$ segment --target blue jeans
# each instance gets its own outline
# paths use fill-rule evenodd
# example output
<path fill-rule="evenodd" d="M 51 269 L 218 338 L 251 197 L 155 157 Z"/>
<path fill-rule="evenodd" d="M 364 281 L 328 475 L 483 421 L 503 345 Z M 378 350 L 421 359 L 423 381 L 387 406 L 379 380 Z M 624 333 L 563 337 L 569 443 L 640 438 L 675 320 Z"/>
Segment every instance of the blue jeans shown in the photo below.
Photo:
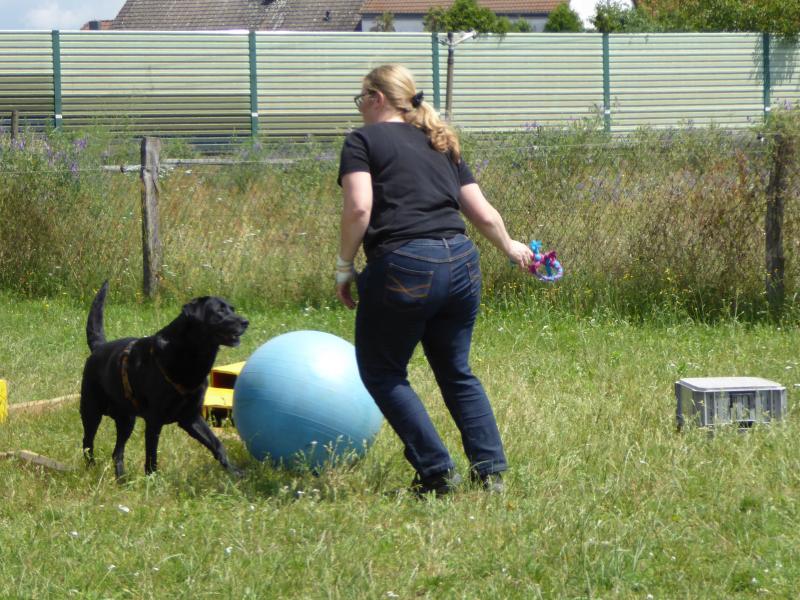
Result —
<path fill-rule="evenodd" d="M 469 360 L 472 332 L 480 304 L 481 276 L 478 251 L 466 235 L 458 235 L 449 239 L 414 239 L 398 249 L 370 262 L 357 279 L 359 301 L 356 319 L 356 353 L 361 379 L 387 420 L 404 444 L 406 458 L 423 478 L 439 475 L 454 468 L 453 462 L 421 401 L 407 380 L 407 366 L 417 345 L 421 342 L 447 407 L 461 434 L 463 446 L 472 470 L 480 476 L 505 470 L 507 465 L 494 414 L 482 385 L 469 368 Z"/>

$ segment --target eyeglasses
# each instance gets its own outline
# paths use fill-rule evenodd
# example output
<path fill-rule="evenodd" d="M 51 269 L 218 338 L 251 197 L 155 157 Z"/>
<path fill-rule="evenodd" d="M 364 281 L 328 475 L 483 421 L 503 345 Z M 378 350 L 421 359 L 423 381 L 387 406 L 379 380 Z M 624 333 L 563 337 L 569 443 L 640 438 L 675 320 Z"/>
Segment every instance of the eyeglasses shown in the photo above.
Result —
<path fill-rule="evenodd" d="M 355 96 L 354 97 L 354 102 L 358 110 L 361 106 L 362 105 L 365 98 L 366 97 L 373 94 L 375 92 L 371 90 L 370 91 L 364 92 Z"/>

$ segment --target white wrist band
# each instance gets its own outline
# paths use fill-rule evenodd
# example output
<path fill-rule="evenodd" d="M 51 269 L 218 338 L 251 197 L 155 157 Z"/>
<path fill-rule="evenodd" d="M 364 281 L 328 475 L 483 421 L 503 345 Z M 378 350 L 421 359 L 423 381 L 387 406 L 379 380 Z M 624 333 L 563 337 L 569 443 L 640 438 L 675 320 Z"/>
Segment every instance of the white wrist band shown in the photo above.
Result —
<path fill-rule="evenodd" d="M 354 263 L 353 261 L 346 261 L 339 256 L 337 254 L 336 264 L 337 270 L 343 268 L 348 268 L 353 267 Z"/>
<path fill-rule="evenodd" d="M 335 280 L 337 285 L 341 285 L 349 282 L 355 279 L 356 273 L 353 261 L 346 261 L 337 255 Z"/>

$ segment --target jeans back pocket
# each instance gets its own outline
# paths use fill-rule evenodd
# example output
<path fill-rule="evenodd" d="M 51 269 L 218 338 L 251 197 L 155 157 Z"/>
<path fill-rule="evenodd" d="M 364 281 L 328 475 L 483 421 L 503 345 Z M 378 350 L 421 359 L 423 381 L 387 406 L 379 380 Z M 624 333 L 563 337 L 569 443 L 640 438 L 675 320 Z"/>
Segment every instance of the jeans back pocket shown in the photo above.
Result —
<path fill-rule="evenodd" d="M 470 285 L 472 295 L 481 295 L 482 279 L 482 275 L 480 267 L 479 256 L 477 252 L 466 264 Z"/>
<path fill-rule="evenodd" d="M 431 289 L 434 271 L 424 271 L 414 270 L 389 263 L 387 268 L 384 289 L 384 303 L 398 311 L 410 311 L 423 307 L 428 299 Z"/>

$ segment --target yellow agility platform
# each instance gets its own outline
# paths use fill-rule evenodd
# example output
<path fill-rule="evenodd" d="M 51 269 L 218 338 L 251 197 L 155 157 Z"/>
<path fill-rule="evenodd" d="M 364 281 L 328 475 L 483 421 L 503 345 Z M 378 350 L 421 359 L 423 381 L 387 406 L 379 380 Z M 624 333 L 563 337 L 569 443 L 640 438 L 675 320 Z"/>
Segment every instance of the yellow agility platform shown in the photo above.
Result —
<path fill-rule="evenodd" d="M 7 385 L 6 380 L 0 378 L 0 423 L 4 422 L 7 418 L 8 414 L 8 408 Z"/>
<path fill-rule="evenodd" d="M 209 386 L 204 397 L 203 414 L 206 419 L 218 422 L 231 417 L 233 404 L 233 389 L 237 378 L 245 364 L 244 361 L 236 363 L 215 367 L 211 370 L 209 378 Z"/>

